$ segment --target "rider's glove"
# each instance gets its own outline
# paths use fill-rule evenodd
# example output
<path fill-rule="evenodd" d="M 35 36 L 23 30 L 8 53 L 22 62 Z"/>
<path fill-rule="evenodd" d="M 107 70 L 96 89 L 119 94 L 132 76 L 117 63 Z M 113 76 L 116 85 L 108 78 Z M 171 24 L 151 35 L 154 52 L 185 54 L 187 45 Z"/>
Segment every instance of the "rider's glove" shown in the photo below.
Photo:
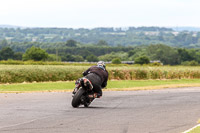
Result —
<path fill-rule="evenodd" d="M 85 76 L 88 74 L 85 72 L 82 73 L 84 77 Z"/>

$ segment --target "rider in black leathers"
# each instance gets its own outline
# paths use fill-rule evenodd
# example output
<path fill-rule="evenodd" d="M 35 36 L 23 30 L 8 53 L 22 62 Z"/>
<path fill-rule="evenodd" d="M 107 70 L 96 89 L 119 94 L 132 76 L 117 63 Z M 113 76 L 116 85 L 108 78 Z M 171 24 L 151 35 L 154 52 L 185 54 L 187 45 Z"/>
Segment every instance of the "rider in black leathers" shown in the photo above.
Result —
<path fill-rule="evenodd" d="M 99 61 L 96 66 L 93 66 L 88 69 L 87 70 L 83 72 L 83 76 L 91 81 L 91 82 L 93 86 L 93 88 L 94 94 L 90 95 L 90 97 L 96 98 L 100 98 L 102 95 L 102 88 L 106 87 L 107 85 L 108 77 L 108 73 L 106 69 L 105 63 L 103 61 Z"/>

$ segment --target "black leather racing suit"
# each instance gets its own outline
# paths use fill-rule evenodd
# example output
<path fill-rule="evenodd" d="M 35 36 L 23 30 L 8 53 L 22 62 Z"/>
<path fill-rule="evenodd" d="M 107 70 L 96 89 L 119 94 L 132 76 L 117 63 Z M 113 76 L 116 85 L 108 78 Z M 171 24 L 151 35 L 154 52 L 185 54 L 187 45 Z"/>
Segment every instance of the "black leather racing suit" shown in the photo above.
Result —
<path fill-rule="evenodd" d="M 87 70 L 84 72 L 83 71 L 83 76 L 84 76 L 91 81 L 91 84 L 92 82 L 94 92 L 98 93 L 99 96 L 102 96 L 102 88 L 106 87 L 107 85 L 108 77 L 108 73 L 106 69 L 96 66 L 93 66 L 91 67 Z"/>

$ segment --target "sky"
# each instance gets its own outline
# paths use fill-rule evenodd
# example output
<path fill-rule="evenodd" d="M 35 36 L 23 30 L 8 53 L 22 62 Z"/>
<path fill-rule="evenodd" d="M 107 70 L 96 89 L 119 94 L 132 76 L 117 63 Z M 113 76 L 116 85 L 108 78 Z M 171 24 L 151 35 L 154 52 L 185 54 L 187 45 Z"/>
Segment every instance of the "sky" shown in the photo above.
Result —
<path fill-rule="evenodd" d="M 27 27 L 44 27 L 77 28 L 84 28 L 107 27 L 128 27 L 132 26 L 136 27 L 143 26 L 151 26 L 168 27 L 187 26 L 200 27 L 200 0 L 0 0 L 0 25 L 11 25 Z"/>

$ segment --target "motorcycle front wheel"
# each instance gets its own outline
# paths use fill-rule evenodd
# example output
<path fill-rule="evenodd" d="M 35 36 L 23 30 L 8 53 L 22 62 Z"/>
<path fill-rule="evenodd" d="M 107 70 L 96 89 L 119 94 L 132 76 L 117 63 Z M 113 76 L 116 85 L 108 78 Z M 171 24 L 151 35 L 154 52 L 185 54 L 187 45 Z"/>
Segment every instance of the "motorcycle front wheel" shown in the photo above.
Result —
<path fill-rule="evenodd" d="M 81 102 L 81 98 L 85 91 L 83 88 L 79 88 L 79 89 L 75 94 L 72 100 L 72 103 L 71 103 L 74 108 L 76 108 L 80 106 Z"/>

